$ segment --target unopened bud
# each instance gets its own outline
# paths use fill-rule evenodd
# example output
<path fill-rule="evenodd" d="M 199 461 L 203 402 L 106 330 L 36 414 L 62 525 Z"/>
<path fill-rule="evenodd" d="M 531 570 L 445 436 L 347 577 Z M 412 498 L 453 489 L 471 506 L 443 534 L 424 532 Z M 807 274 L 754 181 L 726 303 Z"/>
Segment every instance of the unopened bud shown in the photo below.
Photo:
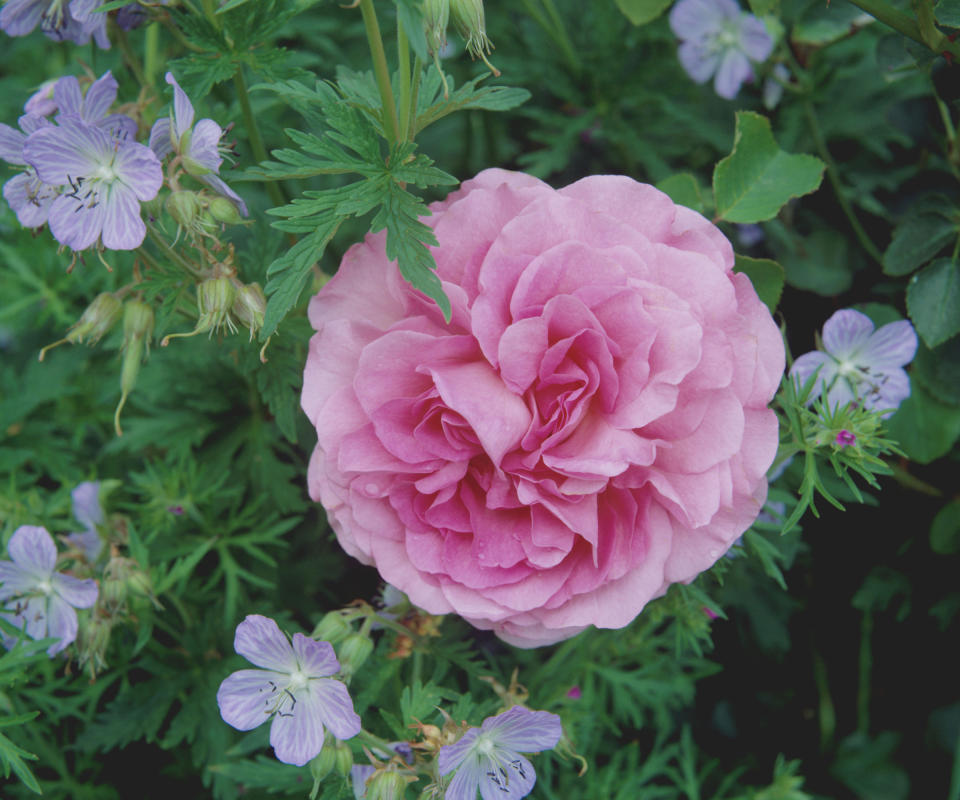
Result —
<path fill-rule="evenodd" d="M 335 766 L 338 773 L 345 777 L 349 775 L 354 761 L 352 752 L 349 746 L 342 741 L 337 740 L 335 747 Z"/>
<path fill-rule="evenodd" d="M 319 782 L 323 780 L 333 769 L 336 765 L 336 740 L 328 733 L 323 747 L 319 754 L 312 759 L 309 763 L 309 768 L 314 781 Z"/>
<path fill-rule="evenodd" d="M 165 207 L 167 211 L 177 224 L 189 229 L 194 227 L 201 209 L 199 199 L 196 193 L 191 191 L 181 190 L 170 194 L 165 203 Z"/>
<path fill-rule="evenodd" d="M 348 677 L 352 676 L 370 656 L 373 650 L 373 641 L 367 636 L 360 633 L 352 633 L 344 640 L 338 651 L 341 668 L 341 672 Z"/>
<path fill-rule="evenodd" d="M 122 430 L 119 423 L 120 414 L 130 393 L 134 388 L 144 354 L 149 355 L 149 345 L 154 323 L 154 312 L 150 306 L 138 300 L 127 301 L 124 307 L 124 334 L 123 357 L 121 372 L 121 398 L 116 409 L 114 418 L 116 434 L 122 436 Z"/>
<path fill-rule="evenodd" d="M 315 627 L 311 634 L 311 638 L 322 640 L 337 645 L 353 633 L 353 629 L 351 625 L 339 611 L 331 611 L 326 614 Z"/>
<path fill-rule="evenodd" d="M 450 0 L 450 9 L 452 20 L 458 31 L 465 41 L 468 52 L 475 58 L 480 58 L 496 77 L 501 73 L 490 63 L 486 57 L 491 51 L 493 46 L 486 34 L 485 25 L 485 14 L 482 0 Z"/>
<path fill-rule="evenodd" d="M 107 610 L 114 613 L 122 609 L 126 602 L 128 590 L 127 578 L 131 568 L 136 564 L 129 559 L 114 556 L 108 563 L 104 571 L 100 589 L 100 601 Z"/>
<path fill-rule="evenodd" d="M 252 341 L 257 332 L 263 327 L 266 307 L 266 300 L 264 292 L 257 282 L 241 286 L 237 293 L 232 309 L 233 314 L 239 322 L 250 330 L 250 340 Z"/>
<path fill-rule="evenodd" d="M 120 318 L 122 311 L 122 304 L 113 294 L 104 292 L 98 295 L 82 314 L 80 318 L 70 329 L 65 338 L 43 348 L 40 353 L 39 360 L 43 360 L 47 351 L 65 342 L 76 343 L 83 343 L 85 337 L 90 345 L 97 343 L 116 323 Z"/>
<path fill-rule="evenodd" d="M 406 786 L 408 782 L 406 778 L 394 770 L 389 768 L 381 771 L 379 770 L 368 780 L 366 797 L 370 800 L 400 800 L 404 795 Z"/>
<path fill-rule="evenodd" d="M 236 224 L 241 223 L 243 219 L 235 204 L 225 197 L 217 195 L 209 200 L 208 209 L 212 218 L 218 222 L 228 224 Z"/>
<path fill-rule="evenodd" d="M 111 618 L 100 613 L 95 608 L 92 614 L 81 616 L 78 632 L 77 643 L 80 665 L 89 663 L 89 669 L 92 677 L 96 676 L 97 671 L 107 667 L 106 654 L 109 644 L 113 623 Z"/>
<path fill-rule="evenodd" d="M 225 327 L 231 332 L 236 332 L 236 327 L 231 316 L 231 310 L 235 299 L 236 291 L 230 279 L 224 276 L 206 279 L 197 286 L 198 321 L 193 331 L 185 333 L 168 334 L 161 342 L 161 347 L 166 347 L 172 338 L 185 338 L 205 332 L 212 332 Z"/>
<path fill-rule="evenodd" d="M 431 55 L 438 53 L 446 43 L 446 33 L 449 22 L 450 10 L 450 0 L 424 0 L 423 7 L 424 26 L 428 49 Z"/>

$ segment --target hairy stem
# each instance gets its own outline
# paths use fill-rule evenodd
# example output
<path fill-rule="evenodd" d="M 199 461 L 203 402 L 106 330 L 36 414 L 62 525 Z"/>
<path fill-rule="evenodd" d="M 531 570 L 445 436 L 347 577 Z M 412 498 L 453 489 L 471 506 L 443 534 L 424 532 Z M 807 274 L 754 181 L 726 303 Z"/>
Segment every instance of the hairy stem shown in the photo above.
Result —
<path fill-rule="evenodd" d="M 397 25 L 397 48 L 398 64 L 399 110 L 398 114 L 399 120 L 398 141 L 403 142 L 407 140 L 409 129 L 411 94 L 411 80 L 409 47 L 408 38 L 402 24 L 398 18 Z"/>
<path fill-rule="evenodd" d="M 391 147 L 399 140 L 399 124 L 383 42 L 373 5 L 372 0 L 360 0 L 360 7 L 365 27 L 372 58 L 376 80 L 381 98 L 383 109 L 383 120 L 385 132 L 388 143 Z"/>
<path fill-rule="evenodd" d="M 248 90 L 241 65 L 234 74 L 234 84 L 247 132 L 248 138 L 254 158 L 259 163 L 265 162 L 268 157 L 260 130 L 250 102 Z M 286 201 L 280 188 L 276 182 L 267 182 L 266 187 L 271 200 L 276 206 L 283 206 Z"/>

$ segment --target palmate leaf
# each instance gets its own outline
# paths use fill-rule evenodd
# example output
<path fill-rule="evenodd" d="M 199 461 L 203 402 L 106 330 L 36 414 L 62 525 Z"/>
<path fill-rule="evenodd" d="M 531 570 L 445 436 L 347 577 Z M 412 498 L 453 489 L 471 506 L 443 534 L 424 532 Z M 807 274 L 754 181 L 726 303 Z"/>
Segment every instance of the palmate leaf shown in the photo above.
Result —
<path fill-rule="evenodd" d="M 402 276 L 416 288 L 437 302 L 448 320 L 451 306 L 435 273 L 436 264 L 427 246 L 438 244 L 431 229 L 418 218 L 429 213 L 422 200 L 406 190 L 409 183 L 419 187 L 456 184 L 455 178 L 433 166 L 431 159 L 416 153 L 413 143 L 402 143 L 385 155 L 371 111 L 356 107 L 364 102 L 355 86 L 351 94 L 319 81 L 313 89 L 290 81 L 267 87 L 292 104 L 317 108 L 326 129 L 321 133 L 286 132 L 299 148 L 272 151 L 276 161 L 265 162 L 249 174 L 268 179 L 306 178 L 325 174 L 354 174 L 361 178 L 336 188 L 308 191 L 285 206 L 271 209 L 269 213 L 280 218 L 272 226 L 287 232 L 307 235 L 268 267 L 265 291 L 269 297 L 261 340 L 273 334 L 278 324 L 297 303 L 312 268 L 344 220 L 373 213 L 371 231 L 386 230 L 386 254 L 392 260 L 396 260 Z M 362 76 L 352 75 L 350 79 L 359 81 L 362 89 Z"/>

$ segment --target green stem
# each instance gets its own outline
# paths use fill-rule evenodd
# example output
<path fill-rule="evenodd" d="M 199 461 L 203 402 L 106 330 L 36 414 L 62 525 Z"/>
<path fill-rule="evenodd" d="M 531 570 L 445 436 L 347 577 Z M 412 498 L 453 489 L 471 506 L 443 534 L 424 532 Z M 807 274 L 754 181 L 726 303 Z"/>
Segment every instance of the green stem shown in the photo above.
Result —
<path fill-rule="evenodd" d="M 234 76 L 234 84 L 247 132 L 248 138 L 254 158 L 259 163 L 267 161 L 268 156 L 258 124 L 252 108 L 242 66 L 238 66 Z M 276 182 L 271 181 L 265 184 L 271 200 L 275 206 L 285 205 L 286 201 L 280 188 Z"/>
<path fill-rule="evenodd" d="M 873 627 L 873 619 L 872 614 L 868 609 L 863 615 L 861 622 L 861 637 L 859 657 L 859 681 L 857 701 L 858 732 L 865 735 L 869 732 L 869 706 L 871 686 L 872 658 L 871 647 Z"/>
<path fill-rule="evenodd" d="M 188 40 L 173 21 L 168 14 L 160 19 L 160 21 L 178 43 L 185 48 L 193 52 L 205 52 L 203 48 Z"/>
<path fill-rule="evenodd" d="M 154 84 L 160 61 L 159 56 L 159 27 L 155 24 L 150 24 L 147 28 L 145 33 L 144 56 L 144 73 L 149 86 Z"/>
<path fill-rule="evenodd" d="M 402 24 L 398 18 L 397 27 L 398 87 L 399 91 L 399 122 L 398 141 L 403 142 L 407 140 L 409 129 L 411 94 L 411 80 L 409 46 L 408 39 Z"/>
<path fill-rule="evenodd" d="M 821 132 L 812 103 L 807 99 L 804 103 L 804 110 L 820 157 L 826 164 L 827 175 L 839 204 L 841 208 L 863 249 L 878 263 L 882 263 L 882 254 L 866 233 L 856 216 L 854 211 L 849 202 L 840 181 L 838 171 Z"/>
<path fill-rule="evenodd" d="M 582 69 L 582 65 L 568 34 L 562 18 L 555 6 L 553 0 L 542 0 L 549 16 L 553 23 L 555 32 L 555 39 L 563 51 L 566 58 L 574 74 L 579 75 Z"/>
<path fill-rule="evenodd" d="M 147 227 L 148 236 L 163 253 L 166 257 L 181 267 L 187 272 L 195 277 L 202 279 L 208 277 L 205 273 L 195 265 L 176 252 L 163 238 L 152 224 L 148 222 Z"/>
<path fill-rule="evenodd" d="M 149 86 L 150 84 L 145 75 L 139 59 L 130 44 L 127 32 L 122 29 L 118 28 L 118 41 L 124 60 L 138 82 L 142 86 Z"/>
<path fill-rule="evenodd" d="M 931 41 L 926 40 L 916 19 L 911 15 L 894 7 L 884 0 L 848 0 L 854 5 L 888 26 L 896 30 L 906 37 L 926 46 L 939 54 L 948 53 L 960 59 L 960 41 L 951 42 L 941 34 L 939 39 L 935 38 Z"/>
<path fill-rule="evenodd" d="M 406 138 L 411 142 L 413 142 L 418 132 L 416 123 L 419 98 L 419 93 L 423 69 L 423 64 L 419 58 L 415 57 L 414 61 L 412 83 L 410 101 L 406 123 Z"/>
<path fill-rule="evenodd" d="M 388 143 L 391 147 L 399 140 L 399 124 L 383 42 L 373 5 L 372 0 L 360 0 L 360 6 L 372 59 L 374 70 L 383 108 L 383 116 L 384 130 Z"/>
<path fill-rule="evenodd" d="M 818 704 L 819 708 L 820 747 L 822 752 L 827 751 L 832 743 L 836 725 L 836 718 L 834 706 L 830 692 L 827 677 L 826 664 L 818 651 L 814 650 L 813 656 L 814 660 L 814 674 L 819 700 Z"/>

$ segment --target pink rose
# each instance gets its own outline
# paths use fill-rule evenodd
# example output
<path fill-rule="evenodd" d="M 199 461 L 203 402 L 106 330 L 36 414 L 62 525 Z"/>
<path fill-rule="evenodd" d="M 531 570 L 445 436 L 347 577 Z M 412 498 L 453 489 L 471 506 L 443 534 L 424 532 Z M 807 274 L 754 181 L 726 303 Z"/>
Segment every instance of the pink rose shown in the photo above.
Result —
<path fill-rule="evenodd" d="M 441 244 L 432 250 L 453 312 L 448 325 L 434 303 L 406 285 L 385 255 L 383 234 L 370 236 L 347 252 L 337 274 L 309 304 L 315 330 L 306 366 L 302 406 L 319 433 L 308 474 L 311 496 L 323 503 L 342 547 L 433 614 L 452 612 L 520 647 L 554 643 L 587 627 L 622 628 L 672 583 L 689 581 L 716 561 L 755 519 L 767 494 L 766 472 L 777 450 L 778 424 L 768 404 L 785 368 L 780 331 L 745 276 L 733 273 L 733 248 L 716 227 L 655 189 L 621 176 L 591 176 L 558 191 L 527 175 L 492 169 L 463 184 L 425 218 Z"/>

